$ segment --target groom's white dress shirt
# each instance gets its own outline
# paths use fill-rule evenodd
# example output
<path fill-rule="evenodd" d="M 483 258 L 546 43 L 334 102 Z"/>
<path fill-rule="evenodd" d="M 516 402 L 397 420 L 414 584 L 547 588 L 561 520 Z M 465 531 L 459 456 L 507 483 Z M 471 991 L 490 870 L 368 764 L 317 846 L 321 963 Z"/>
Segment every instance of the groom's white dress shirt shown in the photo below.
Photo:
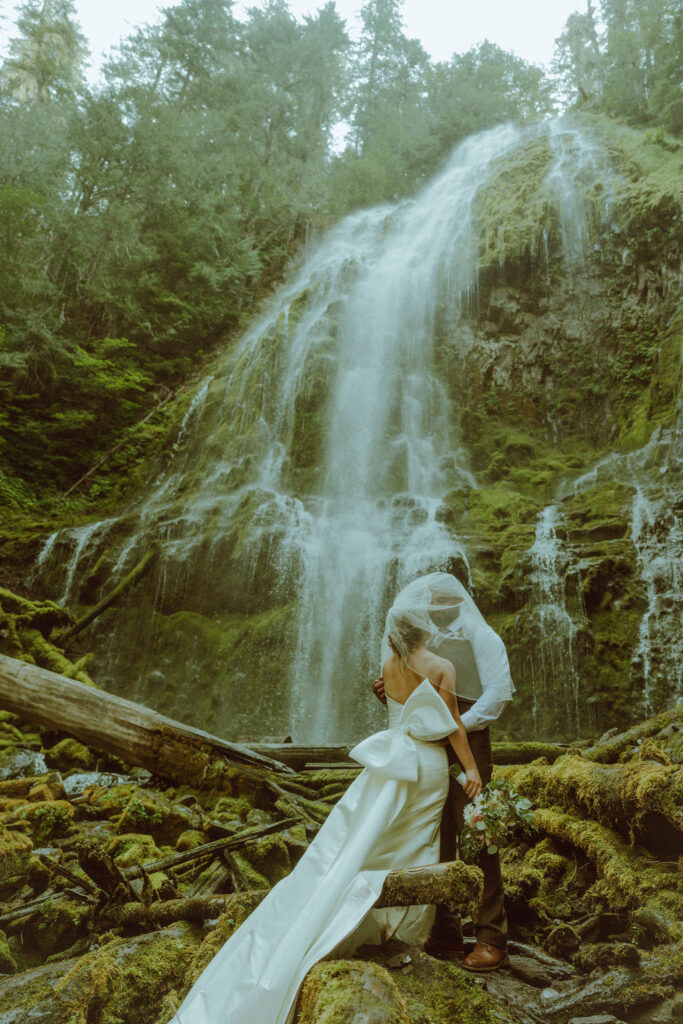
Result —
<path fill-rule="evenodd" d="M 460 715 L 467 732 L 485 728 L 491 722 L 496 720 L 511 701 L 510 692 L 512 684 L 508 658 L 504 642 L 494 631 L 485 635 L 475 633 L 471 641 L 483 693 L 468 710 Z M 456 617 L 444 632 L 458 633 L 458 618 Z"/>

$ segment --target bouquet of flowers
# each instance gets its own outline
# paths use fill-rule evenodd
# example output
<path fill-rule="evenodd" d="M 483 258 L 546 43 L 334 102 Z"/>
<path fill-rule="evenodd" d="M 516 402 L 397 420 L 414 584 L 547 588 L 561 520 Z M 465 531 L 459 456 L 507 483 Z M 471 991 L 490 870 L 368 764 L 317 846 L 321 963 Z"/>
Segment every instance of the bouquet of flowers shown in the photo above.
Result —
<path fill-rule="evenodd" d="M 512 841 L 514 833 L 520 830 L 527 832 L 532 830 L 534 821 L 531 801 L 527 798 L 519 795 L 509 782 L 501 779 L 486 785 L 475 799 L 464 806 L 464 825 L 460 837 L 460 855 L 465 860 L 475 860 L 483 851 L 493 855 Z M 451 773 L 457 778 L 459 771 L 459 766 L 453 766 Z"/>

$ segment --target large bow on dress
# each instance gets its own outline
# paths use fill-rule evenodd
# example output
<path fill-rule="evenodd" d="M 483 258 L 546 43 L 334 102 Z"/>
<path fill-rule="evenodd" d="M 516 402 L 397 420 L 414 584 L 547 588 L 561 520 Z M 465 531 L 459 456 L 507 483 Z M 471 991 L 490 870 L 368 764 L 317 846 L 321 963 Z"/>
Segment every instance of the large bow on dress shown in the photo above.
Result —
<path fill-rule="evenodd" d="M 397 725 L 371 735 L 350 750 L 349 756 L 365 767 L 386 778 L 415 782 L 418 778 L 418 752 L 415 741 L 437 741 L 457 730 L 458 726 L 446 704 L 426 678 L 411 694 L 404 704 Z"/>

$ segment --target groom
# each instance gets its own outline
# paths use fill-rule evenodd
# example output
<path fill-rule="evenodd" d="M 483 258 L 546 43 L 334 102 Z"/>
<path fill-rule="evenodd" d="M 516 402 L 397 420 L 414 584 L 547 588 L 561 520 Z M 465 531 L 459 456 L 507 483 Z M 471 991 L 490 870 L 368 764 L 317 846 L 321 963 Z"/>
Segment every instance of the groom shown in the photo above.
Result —
<path fill-rule="evenodd" d="M 468 734 L 468 741 L 484 786 L 491 780 L 493 764 L 488 723 L 497 719 L 509 702 L 500 698 L 496 691 L 496 682 L 509 678 L 509 666 L 504 644 L 501 638 L 495 663 L 485 678 L 481 678 L 471 641 L 463 636 L 449 635 L 458 628 L 459 605 L 464 599 L 432 591 L 433 605 L 444 604 L 443 611 L 433 608 L 430 618 L 446 637 L 433 651 L 451 661 L 456 670 L 456 694 L 459 714 Z M 507 939 L 507 921 L 499 854 L 484 853 L 476 860 L 484 875 L 483 895 L 475 924 L 476 943 L 473 950 L 462 962 L 467 970 L 481 972 L 494 970 L 508 962 Z M 463 809 L 468 800 L 460 784 L 450 775 L 448 796 L 443 810 L 441 826 L 440 861 L 455 860 L 458 834 L 463 826 Z M 460 918 L 452 914 L 445 906 L 438 905 L 435 923 L 425 949 L 429 954 L 442 957 L 461 956 L 464 952 Z M 382 677 L 373 683 L 373 691 L 382 702 L 386 703 Z M 449 766 L 456 760 L 452 747 L 446 744 Z"/>

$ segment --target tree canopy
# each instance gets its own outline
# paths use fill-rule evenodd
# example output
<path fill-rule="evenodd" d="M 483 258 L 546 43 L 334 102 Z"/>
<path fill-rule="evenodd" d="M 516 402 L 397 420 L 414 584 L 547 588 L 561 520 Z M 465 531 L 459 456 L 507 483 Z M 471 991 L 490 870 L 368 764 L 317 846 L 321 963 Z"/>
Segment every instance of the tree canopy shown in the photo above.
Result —
<path fill-rule="evenodd" d="M 205 354 L 245 323 L 266 291 L 279 280 L 303 239 L 356 207 L 407 196 L 438 169 L 454 145 L 469 134 L 505 121 L 542 117 L 556 108 L 557 98 L 600 106 L 614 115 L 680 132 L 680 13 L 672 0 L 601 0 L 601 10 L 572 15 L 558 41 L 554 82 L 540 69 L 487 41 L 445 62 L 433 62 L 418 41 L 405 36 L 400 0 L 369 0 L 361 7 L 361 37 L 353 41 L 332 0 L 298 21 L 284 0 L 268 0 L 238 20 L 231 0 L 184 0 L 163 9 L 160 23 L 139 27 L 111 51 L 96 87 L 83 76 L 88 52 L 70 0 L 23 0 L 7 57 L 0 68 L 0 390 L 0 475 L 37 483 L 49 472 L 53 487 L 65 489 L 149 407 L 159 389 L 176 386 Z"/>

